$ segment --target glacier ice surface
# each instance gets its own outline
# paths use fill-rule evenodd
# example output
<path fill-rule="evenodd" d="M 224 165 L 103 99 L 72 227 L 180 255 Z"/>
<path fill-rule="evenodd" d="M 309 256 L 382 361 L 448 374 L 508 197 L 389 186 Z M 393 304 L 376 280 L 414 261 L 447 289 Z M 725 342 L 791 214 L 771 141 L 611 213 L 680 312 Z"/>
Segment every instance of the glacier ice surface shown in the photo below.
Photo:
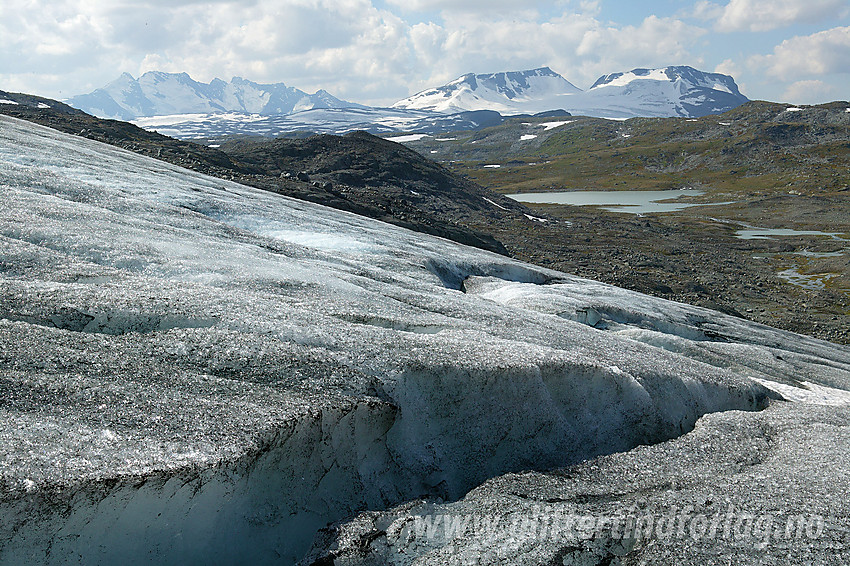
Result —
<path fill-rule="evenodd" d="M 551 469 L 681 436 L 709 412 L 762 409 L 794 388 L 850 389 L 850 352 L 843 347 L 534 266 L 346 213 L 209 177 L 7 117 L 0 117 L 0 290 L 0 564 L 77 564 L 221 562 L 292 563 L 309 550 L 315 531 L 365 509 L 381 509 L 420 497 L 455 500 L 490 478 L 512 471 Z"/>

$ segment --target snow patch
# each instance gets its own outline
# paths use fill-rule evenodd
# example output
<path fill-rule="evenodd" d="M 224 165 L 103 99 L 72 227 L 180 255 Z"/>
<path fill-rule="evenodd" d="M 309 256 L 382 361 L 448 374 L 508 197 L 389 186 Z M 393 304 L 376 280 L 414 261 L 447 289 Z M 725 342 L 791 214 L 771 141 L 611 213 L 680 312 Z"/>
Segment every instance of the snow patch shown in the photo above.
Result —
<path fill-rule="evenodd" d="M 734 94 L 731 89 L 730 89 L 724 84 L 719 82 L 715 82 L 712 86 L 712 90 L 716 90 L 730 94 Z"/>
<path fill-rule="evenodd" d="M 16 102 L 11 100 L 5 99 L 0 99 L 0 104 L 13 105 L 18 105 L 20 104 Z"/>
<path fill-rule="evenodd" d="M 548 222 L 549 220 L 544 218 L 538 217 L 528 214 L 524 214 L 524 216 L 530 220 L 535 221 L 544 222 Z"/>
<path fill-rule="evenodd" d="M 386 140 L 398 143 L 404 143 L 409 142 L 418 141 L 424 138 L 429 137 L 429 134 L 408 134 L 410 135 L 405 135 L 393 137 L 389 137 L 385 138 Z"/>
<path fill-rule="evenodd" d="M 484 197 L 482 197 L 483 199 L 484 200 L 500 209 L 505 210 L 507 211 L 508 209 L 500 205 L 488 198 Z"/>
<path fill-rule="evenodd" d="M 525 134 L 520 137 L 520 141 L 526 141 L 534 139 L 535 139 L 539 136 L 532 134 Z"/>
<path fill-rule="evenodd" d="M 800 382 L 800 386 L 790 385 L 753 377 L 753 380 L 774 391 L 782 395 L 787 401 L 819 405 L 839 406 L 850 405 L 850 391 L 830 387 L 805 381 Z"/>
<path fill-rule="evenodd" d="M 549 131 L 558 127 L 568 124 L 572 122 L 572 119 L 567 121 L 559 121 L 545 122 L 538 124 L 540 126 L 544 128 L 544 131 Z"/>
<path fill-rule="evenodd" d="M 494 169 L 503 167 L 499 164 L 489 164 L 482 167 L 487 168 L 494 168 Z"/>
<path fill-rule="evenodd" d="M 373 252 L 377 251 L 376 246 L 353 239 L 350 235 L 341 235 L 326 233 L 307 231 L 283 230 L 269 230 L 262 233 L 269 237 L 285 241 L 310 248 L 325 250 L 356 252 Z"/>
<path fill-rule="evenodd" d="M 790 107 L 786 108 L 787 113 L 788 112 L 799 112 L 803 110 L 802 108 L 798 107 Z"/>
<path fill-rule="evenodd" d="M 624 73 L 620 76 L 594 88 L 595 89 L 609 87 L 622 87 L 630 85 L 633 81 L 648 80 L 663 82 L 671 82 L 671 79 L 666 75 L 667 68 L 652 69 L 646 74 L 639 75 L 633 72 Z"/>

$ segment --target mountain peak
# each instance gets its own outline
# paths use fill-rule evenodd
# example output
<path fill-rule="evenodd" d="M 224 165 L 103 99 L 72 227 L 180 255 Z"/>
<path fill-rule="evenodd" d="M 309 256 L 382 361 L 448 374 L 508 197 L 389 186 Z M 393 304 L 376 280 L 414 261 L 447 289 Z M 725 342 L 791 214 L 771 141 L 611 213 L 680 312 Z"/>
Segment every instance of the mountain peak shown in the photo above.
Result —
<path fill-rule="evenodd" d="M 597 80 L 586 93 L 585 103 L 590 103 L 593 115 L 604 115 L 605 109 L 613 114 L 605 117 L 619 117 L 629 110 L 632 116 L 681 116 L 696 117 L 725 112 L 749 100 L 740 92 L 733 78 L 729 75 L 705 72 L 686 65 L 649 69 L 641 68 L 604 75 Z"/>
<path fill-rule="evenodd" d="M 657 68 L 639 68 L 601 76 L 588 91 L 583 92 L 547 66 L 529 70 L 482 74 L 468 73 L 442 86 L 422 91 L 393 105 L 396 108 L 434 111 L 448 114 L 466 111 L 491 110 L 507 115 L 524 113 L 533 114 L 561 108 L 573 114 L 612 118 L 628 118 L 638 116 L 698 116 L 723 112 L 746 102 L 747 98 L 740 93 L 734 79 L 727 75 L 703 72 L 689 66 L 682 65 Z"/>
<path fill-rule="evenodd" d="M 422 91 L 393 105 L 396 108 L 429 110 L 446 113 L 481 110 L 493 110 L 506 114 L 513 114 L 550 110 L 559 106 L 552 106 L 554 99 L 580 90 L 548 67 L 541 67 L 536 69 L 482 74 L 467 73 L 443 86 Z"/>
<path fill-rule="evenodd" d="M 656 69 L 638 68 L 624 72 L 620 72 L 602 76 L 590 87 L 591 89 L 609 86 L 624 86 L 634 81 L 641 80 L 651 80 L 663 82 L 668 81 L 672 82 L 679 81 L 688 83 L 694 86 L 702 86 L 708 88 L 715 88 L 735 94 L 740 94 L 734 80 L 731 76 L 718 73 L 710 73 L 698 70 L 689 66 L 670 66 Z"/>

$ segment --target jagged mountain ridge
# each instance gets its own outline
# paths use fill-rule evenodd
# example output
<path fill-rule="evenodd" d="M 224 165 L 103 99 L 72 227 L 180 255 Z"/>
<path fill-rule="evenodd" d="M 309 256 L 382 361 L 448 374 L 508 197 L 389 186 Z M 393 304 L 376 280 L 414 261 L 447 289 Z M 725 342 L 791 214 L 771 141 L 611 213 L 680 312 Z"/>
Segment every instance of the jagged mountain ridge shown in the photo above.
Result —
<path fill-rule="evenodd" d="M 312 95 L 282 83 L 260 84 L 237 77 L 228 83 L 216 78 L 208 84 L 196 81 L 185 73 L 147 72 L 137 80 L 127 73 L 103 88 L 66 100 L 72 106 L 100 117 L 127 120 L 177 116 L 172 121 L 157 119 L 156 126 L 139 123 L 145 127 L 167 127 L 182 124 L 173 134 L 185 139 L 230 135 L 259 121 L 252 130 L 259 128 L 268 136 L 305 130 L 339 134 L 359 128 L 374 132 L 403 131 L 441 131 L 445 117 L 468 112 L 496 112 L 505 116 L 562 110 L 575 115 L 618 119 L 636 117 L 696 117 L 728 111 L 748 101 L 731 76 L 705 72 L 686 66 L 671 66 L 657 69 L 640 69 L 603 75 L 587 91 L 583 91 L 547 66 L 531 70 L 484 74 L 466 74 L 445 85 L 428 89 L 397 102 L 390 108 L 375 108 L 341 100 L 321 89 Z M 315 115 L 323 110 L 335 111 L 332 116 Z M 436 121 L 440 124 L 432 128 L 430 121 Z"/>
<path fill-rule="evenodd" d="M 578 102 L 592 113 L 602 114 L 606 111 L 620 111 L 626 114 L 637 111 L 644 115 L 698 117 L 726 112 L 748 101 L 747 97 L 740 93 L 737 85 L 731 76 L 718 73 L 707 73 L 688 66 L 672 66 L 660 69 L 634 69 L 628 72 L 611 74 L 599 78 L 588 91 L 578 97 Z"/>
<path fill-rule="evenodd" d="M 506 116 L 555 114 L 620 119 L 639 117 L 681 117 L 694 118 L 723 113 L 748 102 L 731 76 L 705 72 L 686 66 L 671 66 L 658 69 L 638 69 L 601 76 L 588 91 L 583 91 L 547 67 L 532 70 L 484 75 L 467 74 L 443 86 L 426 90 L 396 103 L 390 108 L 319 108 L 290 114 L 259 117 L 246 114 L 207 113 L 202 115 L 171 116 L 136 119 L 135 124 L 183 139 L 214 139 L 236 135 L 255 135 L 270 137 L 297 132 L 311 132 L 341 134 L 356 130 L 363 130 L 378 134 L 409 132 L 435 134 L 449 131 L 478 130 L 503 122 Z"/>
<path fill-rule="evenodd" d="M 229 83 L 217 78 L 208 83 L 196 81 L 185 73 L 169 73 L 150 71 L 136 79 L 126 72 L 113 82 L 88 94 L 73 97 L 66 102 L 74 107 L 100 117 L 127 120 L 147 116 L 201 113 L 242 112 L 247 114 L 278 115 L 319 108 L 344 108 L 361 106 L 337 98 L 322 89 L 312 95 L 283 83 L 260 84 L 235 76 Z"/>

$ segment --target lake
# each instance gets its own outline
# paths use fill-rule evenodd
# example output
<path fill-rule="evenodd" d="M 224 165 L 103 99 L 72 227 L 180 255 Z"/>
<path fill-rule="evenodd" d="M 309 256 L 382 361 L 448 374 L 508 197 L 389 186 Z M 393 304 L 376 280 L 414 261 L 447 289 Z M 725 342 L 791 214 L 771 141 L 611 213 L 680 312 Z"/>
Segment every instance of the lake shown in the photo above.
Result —
<path fill-rule="evenodd" d="M 702 195 L 703 191 L 692 189 L 683 190 L 580 191 L 512 194 L 507 196 L 522 203 L 545 204 L 562 204 L 580 206 L 598 206 L 607 211 L 640 214 L 678 211 L 691 206 L 698 206 L 703 203 L 665 202 L 684 196 L 697 196 Z"/>
<path fill-rule="evenodd" d="M 846 241 L 846 238 L 842 237 L 842 233 L 827 232 L 812 230 L 800 230 L 781 228 L 783 229 L 773 229 L 749 227 L 749 228 L 736 231 L 736 238 L 748 240 L 751 239 L 770 239 L 774 237 L 805 236 L 825 236 L 837 240 Z"/>

